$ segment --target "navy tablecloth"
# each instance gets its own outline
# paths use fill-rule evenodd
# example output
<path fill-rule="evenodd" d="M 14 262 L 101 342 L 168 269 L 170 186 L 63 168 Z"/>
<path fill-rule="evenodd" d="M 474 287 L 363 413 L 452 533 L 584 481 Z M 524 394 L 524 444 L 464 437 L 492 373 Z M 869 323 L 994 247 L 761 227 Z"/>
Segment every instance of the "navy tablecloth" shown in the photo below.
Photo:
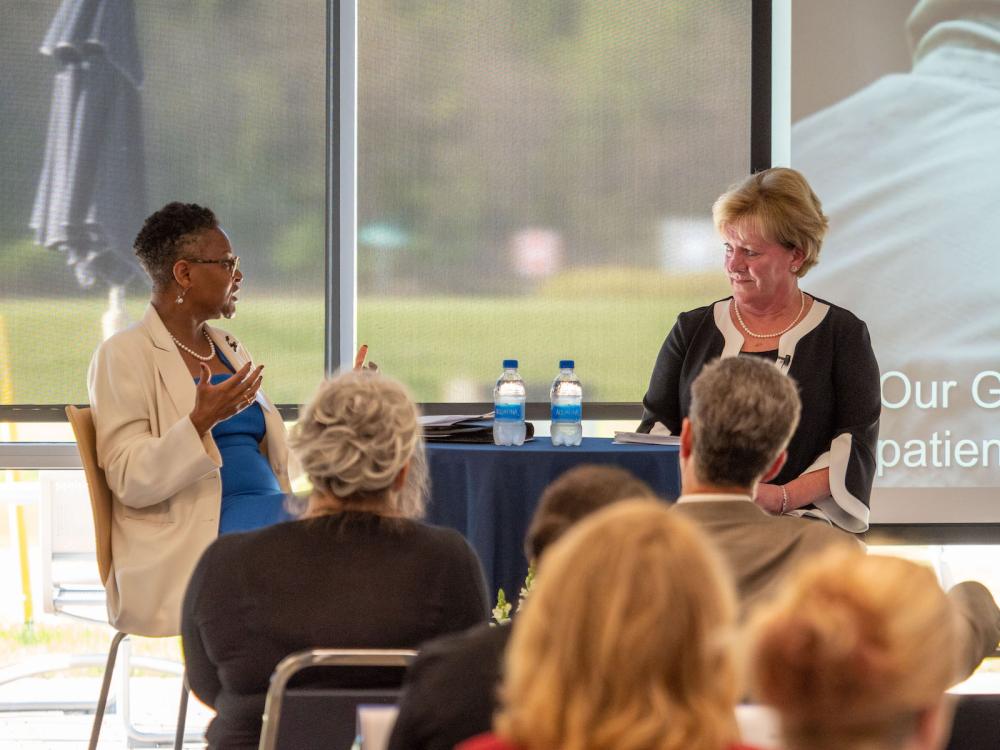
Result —
<path fill-rule="evenodd" d="M 548 438 L 540 438 L 519 447 L 476 444 L 427 443 L 431 490 L 427 519 L 428 523 L 458 529 L 476 550 L 483 565 L 491 596 L 502 586 L 509 600 L 515 600 L 528 568 L 523 550 L 525 534 L 542 492 L 549 483 L 565 471 L 579 464 L 613 464 L 627 469 L 646 482 L 665 499 L 675 500 L 680 490 L 677 446 L 625 445 L 614 444 L 611 439 L 585 438 L 579 447 L 554 447 Z"/>

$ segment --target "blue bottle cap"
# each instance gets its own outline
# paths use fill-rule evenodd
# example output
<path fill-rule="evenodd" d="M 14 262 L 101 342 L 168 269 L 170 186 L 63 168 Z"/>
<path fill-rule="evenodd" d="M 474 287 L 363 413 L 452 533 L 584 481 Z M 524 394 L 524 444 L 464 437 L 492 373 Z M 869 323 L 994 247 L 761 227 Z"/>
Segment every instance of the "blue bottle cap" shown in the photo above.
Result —
<path fill-rule="evenodd" d="M 502 367 L 505 369 L 516 369 L 518 366 L 518 360 L 514 359 L 504 359 L 502 362 Z"/>
<path fill-rule="evenodd" d="M 559 365 L 559 369 L 572 369 L 576 366 L 574 360 L 564 359 L 565 360 L 560 360 Z"/>

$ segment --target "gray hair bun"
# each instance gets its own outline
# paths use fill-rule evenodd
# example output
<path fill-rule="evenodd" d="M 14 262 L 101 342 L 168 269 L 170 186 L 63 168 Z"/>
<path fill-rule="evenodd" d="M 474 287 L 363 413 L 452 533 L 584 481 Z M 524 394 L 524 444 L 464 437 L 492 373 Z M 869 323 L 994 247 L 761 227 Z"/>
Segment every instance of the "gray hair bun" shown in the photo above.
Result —
<path fill-rule="evenodd" d="M 291 431 L 289 443 L 316 489 L 342 501 L 359 495 L 378 494 L 387 491 L 421 444 L 416 408 L 404 386 L 392 379 L 372 371 L 347 371 L 324 381 L 311 401 L 303 410 L 298 421 Z"/>

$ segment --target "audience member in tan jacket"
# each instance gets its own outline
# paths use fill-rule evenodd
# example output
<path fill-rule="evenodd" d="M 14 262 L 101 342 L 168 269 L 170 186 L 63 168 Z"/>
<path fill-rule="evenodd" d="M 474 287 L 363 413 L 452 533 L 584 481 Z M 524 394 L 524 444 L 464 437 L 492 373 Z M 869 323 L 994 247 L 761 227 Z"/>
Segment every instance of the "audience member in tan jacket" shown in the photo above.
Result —
<path fill-rule="evenodd" d="M 719 546 L 735 577 L 743 615 L 772 597 L 788 574 L 800 568 L 817 553 L 835 547 L 857 548 L 861 544 L 854 536 L 820 521 L 789 515 L 770 515 L 752 502 L 755 485 L 778 474 L 785 459 L 785 447 L 798 422 L 800 404 L 794 382 L 769 363 L 752 357 L 735 357 L 717 361 L 705 368 L 693 384 L 691 412 L 682 425 L 680 453 L 682 493 L 675 508 L 697 522 Z M 993 652 L 1000 638 L 1000 612 L 989 591 L 978 582 L 966 581 L 947 592 L 963 623 L 963 676 L 971 673 L 986 656 Z"/>

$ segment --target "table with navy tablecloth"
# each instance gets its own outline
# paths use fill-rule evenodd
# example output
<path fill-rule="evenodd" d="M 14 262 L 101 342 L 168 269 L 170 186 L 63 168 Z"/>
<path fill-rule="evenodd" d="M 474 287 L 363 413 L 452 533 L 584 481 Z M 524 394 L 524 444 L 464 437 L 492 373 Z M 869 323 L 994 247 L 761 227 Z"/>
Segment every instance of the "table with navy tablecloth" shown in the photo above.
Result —
<path fill-rule="evenodd" d="M 603 438 L 584 438 L 580 447 L 554 447 L 548 438 L 540 438 L 520 446 L 462 443 L 427 443 L 427 450 L 432 496 L 427 511 L 427 522 L 459 530 L 473 546 L 482 562 L 491 596 L 502 586 L 509 600 L 515 600 L 528 568 L 523 550 L 525 534 L 544 488 L 566 470 L 581 464 L 611 464 L 625 468 L 647 483 L 663 498 L 674 501 L 680 492 L 677 446 L 618 444 Z"/>

